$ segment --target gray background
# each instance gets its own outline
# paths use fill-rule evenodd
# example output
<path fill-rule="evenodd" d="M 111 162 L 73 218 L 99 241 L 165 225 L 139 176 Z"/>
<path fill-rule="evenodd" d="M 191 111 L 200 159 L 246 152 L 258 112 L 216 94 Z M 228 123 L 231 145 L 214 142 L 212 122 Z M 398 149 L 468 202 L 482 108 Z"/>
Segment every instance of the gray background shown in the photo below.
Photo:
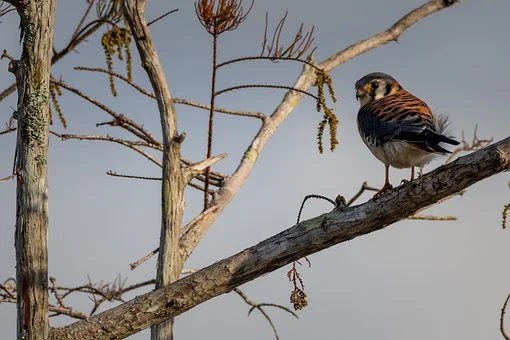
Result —
<path fill-rule="evenodd" d="M 383 185 L 383 165 L 372 156 L 359 139 L 355 121 L 357 111 L 353 83 L 367 72 L 384 71 L 398 79 L 402 85 L 425 100 L 434 111 L 448 114 L 457 137 L 464 131 L 469 139 L 477 123 L 480 137 L 505 138 L 510 130 L 508 99 L 510 86 L 508 0 L 468 1 L 431 16 L 405 32 L 398 43 L 393 43 L 361 56 L 331 72 L 339 101 L 333 106 L 340 119 L 337 151 L 318 155 L 315 137 L 320 116 L 311 100 L 302 101 L 267 146 L 248 181 L 194 253 L 186 267 L 199 268 L 233 254 L 292 225 L 303 196 L 310 193 L 352 196 L 364 180 L 375 186 Z M 510 234 L 501 229 L 501 209 L 509 201 L 508 174 L 502 174 L 474 186 L 463 196 L 431 209 L 430 213 L 458 216 L 457 222 L 404 221 L 379 232 L 368 235 L 311 256 L 312 268 L 301 268 L 309 298 L 309 307 L 299 313 L 299 321 L 277 310 L 270 311 L 283 339 L 486 339 L 499 339 L 499 310 L 510 289 L 508 266 Z M 94 282 L 111 281 L 120 273 L 132 283 L 154 277 L 155 259 L 130 272 L 128 264 L 157 246 L 159 233 L 159 184 L 111 178 L 105 175 L 106 170 L 157 177 L 160 170 L 131 151 L 116 145 L 97 142 L 62 142 L 52 136 L 49 164 L 50 226 L 50 275 L 68 287 L 86 282 L 88 273 Z M 357 1 L 335 1 L 257 0 L 251 15 L 238 31 L 220 37 L 219 60 L 259 53 L 266 10 L 270 12 L 273 24 L 289 9 L 286 38 L 293 35 L 300 22 L 316 26 L 317 60 L 322 60 L 338 50 L 389 27 L 396 19 L 425 1 L 417 0 Z M 150 18 L 175 7 L 180 10 L 152 27 L 173 96 L 208 102 L 210 79 L 210 39 L 196 20 L 192 1 L 151 1 L 147 13 Z M 177 339 L 273 339 L 271 328 L 257 312 L 246 318 L 247 307 L 238 296 L 230 294 L 208 301 L 176 319 Z M 118 85 L 119 98 L 111 98 L 105 76 L 80 73 L 71 69 L 77 65 L 106 67 L 97 36 L 60 62 L 52 74 L 107 103 L 158 133 L 157 106 L 132 90 Z M 237 117 L 216 115 L 214 153 L 226 151 L 230 156 L 215 168 L 224 172 L 233 171 L 241 154 L 258 128 L 258 122 Z M 219 75 L 219 86 L 259 82 L 291 85 L 301 68 L 296 64 L 253 62 L 226 68 Z M 15 276 L 14 246 L 15 181 L 0 184 L 0 279 Z M 94 123 L 110 119 L 104 113 L 66 92 L 60 101 L 69 124 L 68 133 L 127 135 L 113 128 L 96 128 Z M 182 152 L 190 159 L 199 160 L 205 154 L 207 112 L 178 106 L 179 129 L 188 133 Z M 241 287 L 254 300 L 287 304 L 291 287 L 286 278 L 287 267 Z M 223 95 L 217 104 L 239 109 L 271 112 L 284 94 L 273 90 L 249 90 Z M 57 10 L 56 47 L 62 49 L 85 5 L 85 1 L 59 1 Z M 0 20 L 0 47 L 19 56 L 18 18 L 14 13 Z M 15 134 L 0 137 L 0 177 L 9 175 L 12 164 Z M 3 340 L 15 337 L 15 305 L 0 305 L 0 326 Z M 199 211 L 202 196 L 190 190 L 187 194 L 186 221 Z M 6 122 L 16 104 L 15 94 L 0 104 L 0 120 Z M 305 210 L 305 219 L 331 209 L 325 202 L 311 202 Z M 4 59 L 0 64 L 0 88 L 6 88 L 13 80 Z M 67 302 L 79 309 L 88 310 L 88 301 L 78 298 Z M 392 170 L 394 184 L 408 176 L 408 170 Z M 137 82 L 149 89 L 145 74 L 137 68 L 134 75 Z M 69 318 L 52 319 L 52 324 L 68 324 Z M 147 339 L 148 331 L 135 335 L 130 339 Z M 62 131 L 59 121 L 51 128 Z M 115 69 L 125 72 L 120 62 Z"/>

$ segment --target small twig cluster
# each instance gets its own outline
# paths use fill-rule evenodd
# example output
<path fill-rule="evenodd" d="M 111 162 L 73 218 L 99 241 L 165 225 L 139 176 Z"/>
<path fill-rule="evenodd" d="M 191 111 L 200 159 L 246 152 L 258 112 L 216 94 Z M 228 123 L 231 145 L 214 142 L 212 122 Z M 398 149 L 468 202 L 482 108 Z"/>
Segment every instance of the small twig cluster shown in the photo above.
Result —
<path fill-rule="evenodd" d="M 200 0 L 195 3 L 195 8 L 196 14 L 201 24 L 210 35 L 217 36 L 227 31 L 234 31 L 247 17 L 252 8 L 254 2 L 253 0 L 247 11 L 243 8 L 241 0 Z"/>
<path fill-rule="evenodd" d="M 0 17 L 1 17 L 9 13 L 10 12 L 15 11 L 16 9 L 15 7 L 5 2 L 1 1 L 0 2 Z"/>
<path fill-rule="evenodd" d="M 310 48 L 314 40 L 313 34 L 314 30 L 314 26 L 312 26 L 310 30 L 303 34 L 303 23 L 301 24 L 292 41 L 288 46 L 280 46 L 280 40 L 287 16 L 287 11 L 283 18 L 278 23 L 273 33 L 270 44 L 268 41 L 268 36 L 269 16 L 266 12 L 264 35 L 260 57 L 267 57 L 276 59 L 287 58 L 301 59 L 306 54 L 307 54 L 306 59 L 308 59 L 315 49 L 314 49 L 309 53 L 307 53 Z"/>
<path fill-rule="evenodd" d="M 74 287 L 59 286 L 55 277 L 50 277 L 49 293 L 54 299 L 54 303 L 49 305 L 50 317 L 65 315 L 72 318 L 86 320 L 97 312 L 99 308 L 103 303 L 112 301 L 125 302 L 124 294 L 139 288 L 154 284 L 154 280 L 150 280 L 131 285 L 126 285 L 127 279 L 118 276 L 113 282 L 105 283 L 101 282 L 97 284 L 93 283 L 89 276 L 86 284 Z M 76 311 L 65 303 L 65 299 L 74 294 L 82 294 L 87 295 L 93 304 L 91 310 L 87 313 Z M 14 279 L 9 279 L 0 285 L 0 302 L 16 303 L 17 294 L 16 293 L 16 283 Z"/>
<path fill-rule="evenodd" d="M 476 125 L 473 133 L 473 137 L 470 142 L 466 141 L 465 135 L 463 130 L 461 136 L 461 145 L 454 150 L 452 152 L 448 158 L 445 163 L 448 163 L 454 159 L 459 153 L 464 152 L 474 151 L 482 148 L 490 144 L 493 140 L 493 138 L 487 139 L 480 139 L 477 132 L 478 128 L 478 125 Z"/>

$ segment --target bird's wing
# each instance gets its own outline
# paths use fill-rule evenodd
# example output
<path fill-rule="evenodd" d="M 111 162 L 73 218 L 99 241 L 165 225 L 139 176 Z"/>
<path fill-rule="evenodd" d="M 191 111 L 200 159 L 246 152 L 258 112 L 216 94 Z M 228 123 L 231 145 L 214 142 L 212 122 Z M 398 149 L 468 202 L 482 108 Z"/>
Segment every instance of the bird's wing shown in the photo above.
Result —
<path fill-rule="evenodd" d="M 431 152 L 449 152 L 438 144 L 441 142 L 448 143 L 450 139 L 437 133 L 434 121 L 434 117 L 429 107 L 423 101 L 404 90 L 396 93 L 371 102 L 361 108 L 358 114 L 358 121 L 360 132 L 367 138 L 381 144 L 391 140 L 404 141 L 408 142 L 420 149 Z"/>

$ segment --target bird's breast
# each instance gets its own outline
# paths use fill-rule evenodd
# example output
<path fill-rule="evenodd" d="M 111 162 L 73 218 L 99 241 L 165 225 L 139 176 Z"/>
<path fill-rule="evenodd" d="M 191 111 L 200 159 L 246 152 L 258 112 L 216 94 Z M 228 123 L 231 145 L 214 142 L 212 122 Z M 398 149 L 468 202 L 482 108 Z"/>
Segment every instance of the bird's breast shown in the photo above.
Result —
<path fill-rule="evenodd" d="M 434 158 L 434 154 L 420 149 L 405 141 L 391 141 L 381 142 L 380 140 L 368 138 L 363 138 L 365 143 L 374 155 L 377 158 L 382 162 L 395 168 L 409 168 L 415 166 L 423 167 L 424 165 L 428 163 Z"/>

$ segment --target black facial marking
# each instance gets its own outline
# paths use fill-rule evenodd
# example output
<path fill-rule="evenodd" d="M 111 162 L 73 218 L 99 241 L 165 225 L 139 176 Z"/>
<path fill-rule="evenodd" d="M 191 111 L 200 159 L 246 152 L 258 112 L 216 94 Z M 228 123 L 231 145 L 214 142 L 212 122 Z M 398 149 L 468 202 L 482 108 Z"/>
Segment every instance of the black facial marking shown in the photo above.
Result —
<path fill-rule="evenodd" d="M 385 96 L 387 96 L 391 91 L 391 87 L 392 87 L 390 83 L 387 83 L 385 89 L 384 97 Z"/>

